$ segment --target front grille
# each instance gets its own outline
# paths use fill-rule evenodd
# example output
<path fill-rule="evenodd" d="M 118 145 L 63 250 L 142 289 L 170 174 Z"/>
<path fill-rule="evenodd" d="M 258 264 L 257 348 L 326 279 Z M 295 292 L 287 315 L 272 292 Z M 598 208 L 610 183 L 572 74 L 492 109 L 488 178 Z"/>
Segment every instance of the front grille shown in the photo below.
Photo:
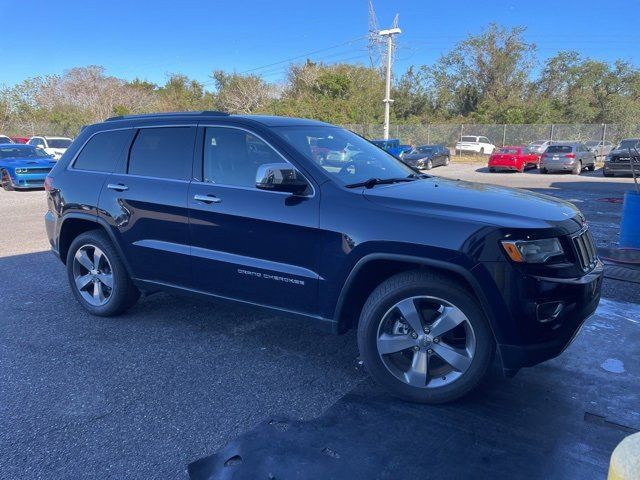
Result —
<path fill-rule="evenodd" d="M 611 162 L 631 164 L 631 158 L 630 156 L 618 155 L 613 155 L 611 158 Z M 635 165 L 636 164 L 640 163 L 640 157 L 633 156 Z"/>
<path fill-rule="evenodd" d="M 597 254 L 590 231 L 586 227 L 572 238 L 576 256 L 579 266 L 585 271 L 591 270 L 597 264 Z"/>
<path fill-rule="evenodd" d="M 49 173 L 51 169 L 52 168 L 46 167 L 42 168 L 28 168 L 28 172 L 26 173 L 30 174 Z"/>

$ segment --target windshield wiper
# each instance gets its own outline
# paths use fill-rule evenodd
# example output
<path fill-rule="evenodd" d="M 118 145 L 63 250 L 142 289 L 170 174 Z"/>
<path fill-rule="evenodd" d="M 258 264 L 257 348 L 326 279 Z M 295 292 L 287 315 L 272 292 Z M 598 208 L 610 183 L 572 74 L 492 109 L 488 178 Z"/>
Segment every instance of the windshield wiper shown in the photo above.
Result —
<path fill-rule="evenodd" d="M 345 185 L 346 188 L 351 188 L 364 187 L 368 189 L 372 188 L 377 185 L 390 184 L 404 182 L 408 182 L 416 180 L 421 177 L 416 174 L 411 174 L 407 177 L 391 178 L 385 179 L 375 178 L 371 178 L 364 181 Z"/>

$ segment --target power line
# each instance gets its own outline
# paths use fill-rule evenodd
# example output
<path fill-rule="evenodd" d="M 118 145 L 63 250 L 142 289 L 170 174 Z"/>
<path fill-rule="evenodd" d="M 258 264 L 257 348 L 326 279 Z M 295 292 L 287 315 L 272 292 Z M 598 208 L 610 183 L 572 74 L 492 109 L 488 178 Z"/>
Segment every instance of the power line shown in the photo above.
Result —
<path fill-rule="evenodd" d="M 244 74 L 285 63 L 288 63 L 301 58 L 308 57 L 312 55 L 336 48 L 354 43 L 355 42 L 367 38 L 366 34 L 365 36 L 361 36 L 336 45 L 317 50 L 300 55 L 276 62 L 259 67 L 256 67 L 239 73 Z"/>

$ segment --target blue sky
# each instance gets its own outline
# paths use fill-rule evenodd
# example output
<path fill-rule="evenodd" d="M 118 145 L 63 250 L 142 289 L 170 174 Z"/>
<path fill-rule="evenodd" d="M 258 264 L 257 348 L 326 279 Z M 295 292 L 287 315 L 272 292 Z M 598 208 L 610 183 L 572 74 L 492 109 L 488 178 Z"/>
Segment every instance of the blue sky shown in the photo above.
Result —
<path fill-rule="evenodd" d="M 284 78 L 286 63 L 276 63 L 313 52 L 309 58 L 327 61 L 369 62 L 364 37 L 368 28 L 368 0 L 322 0 L 218 1 L 60 0 L 0 0 L 0 57 L 3 61 L 0 71 L 0 84 L 11 85 L 31 76 L 62 73 L 67 68 L 94 64 L 106 67 L 108 74 L 130 79 L 138 77 L 162 84 L 169 73 L 179 72 L 203 82 L 210 81 L 210 72 L 215 69 L 244 72 L 255 69 L 271 82 Z M 468 34 L 477 33 L 491 21 L 507 26 L 522 25 L 527 27 L 526 38 L 538 45 L 538 58 L 543 59 L 563 49 L 572 49 L 592 58 L 609 61 L 619 58 L 638 64 L 639 35 L 637 1 L 609 0 L 605 2 L 590 0 L 526 0 L 494 1 L 374 0 L 381 27 L 390 26 L 395 13 L 400 13 L 401 34 L 395 71 L 399 74 L 412 64 L 430 64 Z"/>

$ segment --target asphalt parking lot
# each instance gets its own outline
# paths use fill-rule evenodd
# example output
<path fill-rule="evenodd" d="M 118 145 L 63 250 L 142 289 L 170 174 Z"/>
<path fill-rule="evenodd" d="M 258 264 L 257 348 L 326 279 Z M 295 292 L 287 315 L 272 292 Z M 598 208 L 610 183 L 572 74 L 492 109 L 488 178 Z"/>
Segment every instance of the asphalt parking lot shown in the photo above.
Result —
<path fill-rule="evenodd" d="M 424 407 L 398 406 L 371 384 L 360 365 L 354 333 L 338 337 L 318 332 L 314 327 L 241 307 L 160 294 L 144 299 L 125 316 L 108 319 L 91 317 L 72 299 L 62 264 L 49 253 L 42 218 L 46 208 L 43 191 L 0 193 L 0 418 L 0 478 L 185 478 L 187 464 L 220 450 L 238 438 L 244 438 L 269 419 L 285 417 L 293 421 L 312 422 L 364 392 L 409 415 L 427 414 Z M 599 172 L 580 175 L 490 174 L 477 165 L 454 164 L 432 170 L 434 175 L 528 188 L 575 202 L 587 216 L 599 246 L 616 246 L 623 192 L 632 187 L 631 179 L 603 178 Z M 596 353 L 589 368 L 597 369 L 612 356 L 620 333 L 637 340 L 639 325 L 632 320 L 640 310 L 628 302 L 640 302 L 639 286 L 607 280 L 604 287 L 607 309 L 587 325 L 589 334 L 580 339 L 558 360 L 521 372 L 515 380 L 495 380 L 498 389 L 505 385 L 520 406 L 528 402 L 522 386 L 533 385 L 553 371 L 557 382 L 562 382 L 562 374 L 580 370 L 583 351 L 602 332 L 609 336 L 606 352 Z M 632 430 L 640 428 L 637 397 L 626 396 L 627 406 L 605 398 L 630 388 L 630 378 L 639 378 L 636 365 L 611 374 L 586 394 L 578 388 L 561 390 L 575 402 L 595 405 L 590 408 Z M 595 455 L 598 461 L 575 472 L 592 472 L 599 479 L 608 449 L 623 434 L 618 431 L 606 437 L 603 448 L 589 451 L 589 439 L 581 438 L 570 455 Z M 629 311 L 620 320 L 610 314 L 621 305 Z M 477 412 L 469 401 L 461 407 L 472 418 Z M 510 428 L 517 431 L 517 417 Z M 498 402 L 489 395 L 487 402 Z"/>

